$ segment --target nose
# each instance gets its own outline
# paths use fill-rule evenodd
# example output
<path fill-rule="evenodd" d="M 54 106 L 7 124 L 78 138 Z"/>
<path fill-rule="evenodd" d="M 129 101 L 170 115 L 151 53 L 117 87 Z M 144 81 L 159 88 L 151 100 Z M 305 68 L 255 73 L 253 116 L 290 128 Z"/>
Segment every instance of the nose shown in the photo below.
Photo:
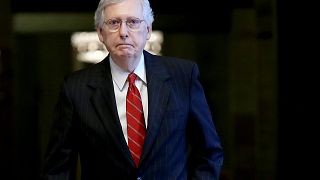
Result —
<path fill-rule="evenodd" d="M 128 28 L 126 24 L 126 21 L 122 21 L 120 26 L 119 31 L 121 37 L 124 38 L 128 37 Z"/>

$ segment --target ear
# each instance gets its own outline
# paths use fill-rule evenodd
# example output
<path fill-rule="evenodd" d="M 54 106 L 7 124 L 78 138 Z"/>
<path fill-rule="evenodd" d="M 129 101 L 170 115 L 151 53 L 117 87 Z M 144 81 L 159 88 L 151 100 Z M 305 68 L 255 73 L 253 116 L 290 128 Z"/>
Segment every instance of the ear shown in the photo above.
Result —
<path fill-rule="evenodd" d="M 151 26 L 147 26 L 147 40 L 149 40 L 151 36 L 152 30 L 152 26 L 150 25 Z"/>
<path fill-rule="evenodd" d="M 104 43 L 102 42 L 104 42 L 103 33 L 103 29 L 99 27 L 96 28 L 96 29 L 100 42 Z"/>

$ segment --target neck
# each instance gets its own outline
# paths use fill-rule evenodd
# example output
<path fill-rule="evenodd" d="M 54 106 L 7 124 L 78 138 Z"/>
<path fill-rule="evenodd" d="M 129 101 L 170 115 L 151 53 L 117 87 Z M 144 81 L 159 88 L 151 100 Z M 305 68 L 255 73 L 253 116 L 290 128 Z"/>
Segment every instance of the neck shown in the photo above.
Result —
<path fill-rule="evenodd" d="M 133 72 L 136 68 L 138 65 L 140 61 L 140 57 L 138 58 L 116 58 L 112 57 L 112 59 L 114 62 L 116 64 L 122 69 L 125 71 L 129 72 Z"/>

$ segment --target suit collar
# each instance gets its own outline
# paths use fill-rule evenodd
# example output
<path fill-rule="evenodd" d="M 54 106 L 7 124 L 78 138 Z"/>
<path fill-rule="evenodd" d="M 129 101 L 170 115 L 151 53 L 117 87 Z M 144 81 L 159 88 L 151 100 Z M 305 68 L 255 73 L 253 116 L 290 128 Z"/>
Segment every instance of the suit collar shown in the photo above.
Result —
<path fill-rule="evenodd" d="M 121 68 L 115 63 L 111 57 L 110 58 L 109 63 L 110 61 L 110 66 L 111 70 L 112 78 L 116 85 L 119 90 L 122 91 L 124 87 L 127 80 L 127 78 L 130 72 L 126 71 Z M 144 84 L 147 84 L 146 77 L 146 72 L 145 67 L 144 56 L 142 55 L 138 64 L 134 71 L 134 72 Z"/>

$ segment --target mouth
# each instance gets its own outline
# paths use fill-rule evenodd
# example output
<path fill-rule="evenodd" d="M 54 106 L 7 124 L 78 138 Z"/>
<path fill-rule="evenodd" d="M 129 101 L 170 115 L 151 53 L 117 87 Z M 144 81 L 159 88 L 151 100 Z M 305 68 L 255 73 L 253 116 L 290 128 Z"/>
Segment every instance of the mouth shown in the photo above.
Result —
<path fill-rule="evenodd" d="M 123 44 L 118 44 L 117 47 L 133 47 L 133 45 L 129 44 L 121 43 Z"/>

